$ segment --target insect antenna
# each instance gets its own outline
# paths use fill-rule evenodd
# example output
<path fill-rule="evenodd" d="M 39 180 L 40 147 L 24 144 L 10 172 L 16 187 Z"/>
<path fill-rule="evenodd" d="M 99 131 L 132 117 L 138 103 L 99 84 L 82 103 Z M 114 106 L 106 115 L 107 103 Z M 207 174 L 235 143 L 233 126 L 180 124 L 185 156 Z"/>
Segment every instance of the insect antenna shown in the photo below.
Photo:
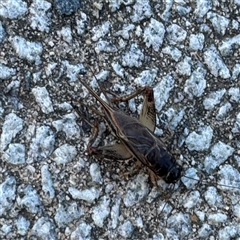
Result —
<path fill-rule="evenodd" d="M 107 101 L 110 106 L 112 107 L 112 102 L 108 95 L 107 94 L 107 93 L 112 95 L 115 96 L 116 96 L 115 94 L 110 91 L 106 90 L 104 90 L 101 83 L 99 83 L 99 79 L 97 79 L 96 74 L 95 76 L 94 72 L 90 66 L 89 68 L 90 70 L 100 89 Z"/>
<path fill-rule="evenodd" d="M 186 178 L 196 181 L 202 180 L 200 181 L 203 182 L 205 184 L 210 186 L 212 184 L 210 183 L 205 179 L 197 179 L 186 175 L 182 175 L 182 177 Z M 237 186 L 233 186 L 225 184 L 218 183 L 216 179 L 215 178 L 215 182 L 213 182 L 217 187 L 217 185 L 219 186 L 231 188 L 236 189 L 240 189 L 240 185 L 239 187 Z M 237 182 L 236 182 L 234 183 L 239 183 Z"/>
<path fill-rule="evenodd" d="M 169 191 L 166 195 L 165 193 L 166 199 L 166 200 L 159 214 L 161 215 L 163 212 L 166 206 L 168 201 L 172 195 L 172 194 L 174 191 L 174 184 L 171 184 L 170 189 L 169 187 Z"/>

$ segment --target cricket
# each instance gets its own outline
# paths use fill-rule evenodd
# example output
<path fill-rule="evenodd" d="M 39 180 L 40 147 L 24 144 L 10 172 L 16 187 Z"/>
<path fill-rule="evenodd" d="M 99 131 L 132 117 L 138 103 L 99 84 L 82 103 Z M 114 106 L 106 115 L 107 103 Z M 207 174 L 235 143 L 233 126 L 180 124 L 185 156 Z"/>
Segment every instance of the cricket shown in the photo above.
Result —
<path fill-rule="evenodd" d="M 167 151 L 165 144 L 153 134 L 156 126 L 156 113 L 153 89 L 149 86 L 141 87 L 131 94 L 121 98 L 116 97 L 107 103 L 91 88 L 83 81 L 79 78 L 80 82 L 99 103 L 102 107 L 102 112 L 95 110 L 96 113 L 102 117 L 109 127 L 111 131 L 118 141 L 118 142 L 110 145 L 94 147 L 92 146 L 98 134 L 98 124 L 96 121 L 93 126 L 89 121 L 88 124 L 93 127 L 93 135 L 87 146 L 87 151 L 89 155 L 94 155 L 94 156 L 108 159 L 121 160 L 127 160 L 134 159 L 140 162 L 151 170 L 156 175 L 162 178 L 168 184 L 177 182 L 182 175 L 182 168 L 176 161 L 173 155 Z M 130 116 L 121 111 L 114 108 L 111 103 L 117 103 L 127 101 L 142 93 L 145 95 L 145 96 L 139 119 Z M 107 100 L 109 100 L 104 91 L 103 92 Z"/>
<path fill-rule="evenodd" d="M 143 165 L 147 167 L 150 171 L 151 175 L 150 175 L 152 182 L 157 183 L 158 176 L 168 184 L 174 184 L 179 181 L 182 176 L 196 181 L 200 180 L 184 175 L 182 166 L 178 164 L 173 154 L 168 151 L 164 142 L 154 135 L 154 133 L 156 126 L 156 112 L 153 88 L 148 86 L 140 87 L 132 93 L 125 96 L 118 97 L 116 94 L 105 90 L 98 84 L 101 91 L 104 95 L 107 101 L 105 101 L 90 87 L 82 79 L 78 78 L 79 81 L 100 104 L 102 107 L 101 112 L 100 110 L 82 103 L 85 107 L 89 108 L 105 122 L 113 136 L 115 137 L 117 141 L 109 145 L 99 146 L 93 146 L 98 136 L 99 130 L 99 119 L 95 119 L 94 123 L 89 122 L 83 115 L 77 106 L 72 101 L 72 105 L 77 114 L 92 128 L 92 135 L 87 146 L 87 151 L 88 155 L 93 155 L 97 158 L 103 158 L 118 161 L 136 160 L 138 166 Z M 140 114 L 139 119 L 128 115 L 113 105 L 121 102 L 125 102 L 139 95 L 140 93 L 145 95 Z M 216 183 L 216 185 L 239 190 L 237 182 L 232 186 L 225 184 Z M 107 95 L 108 92 L 110 94 L 114 97 L 110 99 Z M 202 179 L 207 185 L 209 184 L 206 180 Z M 97 78 L 93 75 L 97 82 Z"/>

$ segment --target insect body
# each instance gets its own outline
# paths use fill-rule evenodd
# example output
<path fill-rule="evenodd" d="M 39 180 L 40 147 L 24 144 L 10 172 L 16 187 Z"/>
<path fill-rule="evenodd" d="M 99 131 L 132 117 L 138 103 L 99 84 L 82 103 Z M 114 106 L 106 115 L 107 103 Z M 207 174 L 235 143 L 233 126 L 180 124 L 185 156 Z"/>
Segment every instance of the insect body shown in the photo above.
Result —
<path fill-rule="evenodd" d="M 145 92 L 145 98 L 139 120 L 113 108 L 102 99 L 84 82 L 80 80 L 82 84 L 102 106 L 104 110 L 102 116 L 106 122 L 107 122 L 113 133 L 120 142 L 112 145 L 97 147 L 91 147 L 96 137 L 93 137 L 88 146 L 88 152 L 94 155 L 112 159 L 122 160 L 126 160 L 134 158 L 152 170 L 155 174 L 159 176 L 167 183 L 175 183 L 180 179 L 182 170 L 181 166 L 177 164 L 175 159 L 167 150 L 163 142 L 154 135 L 156 120 L 155 105 L 154 100 L 153 89 L 149 87 L 143 87 L 139 89 L 134 93 L 128 96 L 128 98 L 123 98 L 115 99 L 115 102 L 127 100 L 137 95 L 142 92 Z M 97 135 L 97 131 L 95 131 L 95 136 Z"/>

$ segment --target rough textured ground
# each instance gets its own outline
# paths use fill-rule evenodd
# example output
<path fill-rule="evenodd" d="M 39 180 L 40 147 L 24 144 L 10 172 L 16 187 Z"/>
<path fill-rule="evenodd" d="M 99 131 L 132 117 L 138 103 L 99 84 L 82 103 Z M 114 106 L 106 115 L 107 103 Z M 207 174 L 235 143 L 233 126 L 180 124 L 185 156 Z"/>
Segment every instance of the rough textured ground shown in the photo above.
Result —
<path fill-rule="evenodd" d="M 147 0 L 132 1 L 110 0 L 89 1 L 1 0 L 0 5 L 0 131 L 0 239 L 194 239 L 240 239 L 240 136 L 240 87 L 239 83 L 240 71 L 240 0 L 151 1 Z M 133 161 L 121 162 L 98 160 L 84 153 L 90 137 L 90 127 L 82 121 L 72 108 L 71 101 L 77 104 L 83 115 L 92 122 L 95 116 L 80 103 L 85 103 L 100 108 L 78 81 L 79 76 L 100 94 L 98 83 L 119 95 L 131 93 L 140 86 L 148 85 L 154 88 L 157 112 L 157 123 L 156 136 L 165 137 L 168 127 L 175 135 L 165 143 L 184 168 L 184 174 L 197 180 L 183 178 L 174 186 L 169 186 L 159 179 L 157 188 L 150 180 L 149 173 L 145 167 L 130 176 L 123 175 L 135 166 Z M 120 109 L 134 116 L 138 116 L 143 98 L 140 96 L 126 104 L 120 104 Z M 99 144 L 107 144 L 113 140 L 104 124 L 100 124 Z"/>

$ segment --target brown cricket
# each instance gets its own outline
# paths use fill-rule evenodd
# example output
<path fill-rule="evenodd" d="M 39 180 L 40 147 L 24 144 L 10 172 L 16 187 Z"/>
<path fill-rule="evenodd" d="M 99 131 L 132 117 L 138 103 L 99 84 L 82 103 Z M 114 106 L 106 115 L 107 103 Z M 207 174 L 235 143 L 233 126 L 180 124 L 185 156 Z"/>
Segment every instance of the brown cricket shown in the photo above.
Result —
<path fill-rule="evenodd" d="M 139 88 L 133 93 L 127 96 L 113 99 L 112 102 L 117 102 L 126 101 L 136 96 L 141 93 L 145 93 L 145 97 L 139 119 L 129 116 L 123 112 L 116 110 L 96 94 L 86 83 L 79 79 L 80 82 L 101 105 L 103 109 L 103 112 L 96 111 L 107 123 L 111 131 L 119 141 L 111 145 L 95 147 L 92 146 L 97 136 L 98 130 L 97 123 L 94 127 L 94 133 L 87 147 L 88 153 L 96 156 L 97 157 L 103 157 L 108 159 L 123 160 L 135 159 L 140 161 L 144 165 L 148 167 L 153 172 L 167 183 L 175 183 L 180 179 L 182 172 L 182 168 L 176 161 L 172 154 L 168 152 L 164 143 L 158 138 L 154 134 L 156 123 L 156 114 L 153 89 L 147 86 Z"/>

